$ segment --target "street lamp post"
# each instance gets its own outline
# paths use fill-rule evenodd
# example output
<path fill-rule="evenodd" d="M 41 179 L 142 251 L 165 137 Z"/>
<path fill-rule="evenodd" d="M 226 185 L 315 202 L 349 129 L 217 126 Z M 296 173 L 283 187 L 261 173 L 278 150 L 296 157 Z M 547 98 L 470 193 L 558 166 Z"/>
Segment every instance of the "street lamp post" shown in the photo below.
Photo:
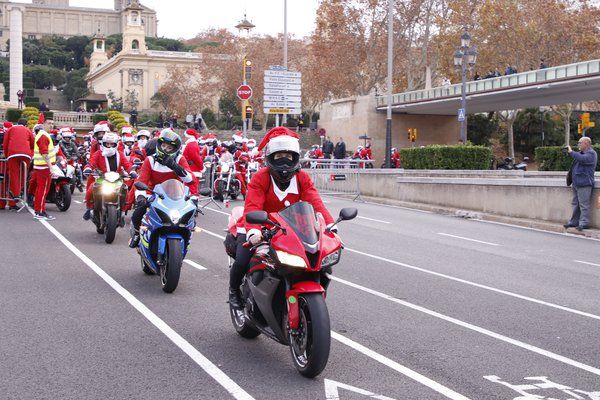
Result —
<path fill-rule="evenodd" d="M 393 56 L 393 20 L 394 0 L 389 0 L 388 7 L 388 48 L 387 71 L 387 105 L 386 126 L 385 167 L 389 169 L 391 166 L 392 131 L 392 92 Z"/>
<path fill-rule="evenodd" d="M 461 124 L 460 129 L 460 139 L 463 144 L 466 144 L 467 140 L 467 123 L 466 100 L 466 84 L 467 72 L 471 70 L 475 66 L 477 57 L 477 50 L 475 46 L 470 47 L 471 37 L 466 27 L 461 37 L 461 44 L 454 54 L 454 67 L 461 72 L 462 83 L 461 90 L 461 111 L 459 111 L 459 119 Z"/>

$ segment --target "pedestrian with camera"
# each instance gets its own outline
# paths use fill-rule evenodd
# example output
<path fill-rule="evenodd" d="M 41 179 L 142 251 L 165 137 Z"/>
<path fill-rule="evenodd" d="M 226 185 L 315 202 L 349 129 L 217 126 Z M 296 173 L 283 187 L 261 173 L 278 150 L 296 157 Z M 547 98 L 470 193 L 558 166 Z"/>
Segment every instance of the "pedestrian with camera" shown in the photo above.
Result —
<path fill-rule="evenodd" d="M 579 231 L 590 228 L 592 195 L 595 179 L 595 171 L 598 159 L 597 153 L 592 147 L 592 140 L 588 137 L 581 137 L 578 142 L 579 151 L 574 151 L 569 145 L 564 148 L 573 159 L 573 162 L 567 178 L 567 186 L 572 184 L 573 194 L 573 198 L 572 202 L 573 210 L 572 216 L 569 222 L 563 226 L 566 228 L 574 227 Z"/>

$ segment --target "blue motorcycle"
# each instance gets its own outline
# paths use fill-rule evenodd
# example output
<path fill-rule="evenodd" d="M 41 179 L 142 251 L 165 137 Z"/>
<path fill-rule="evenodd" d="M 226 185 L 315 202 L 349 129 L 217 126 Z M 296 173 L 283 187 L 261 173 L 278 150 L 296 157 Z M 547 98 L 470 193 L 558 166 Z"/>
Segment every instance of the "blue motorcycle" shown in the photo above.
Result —
<path fill-rule="evenodd" d="M 171 294 L 176 288 L 179 281 L 182 262 L 186 255 L 196 223 L 197 206 L 191 199 L 190 191 L 180 180 L 170 179 L 155 187 L 149 200 L 149 206 L 140 226 L 140 241 L 137 250 L 141 258 L 141 266 L 144 272 L 149 275 L 159 274 L 163 291 Z M 149 191 L 148 185 L 137 181 L 134 186 L 139 190 Z"/>

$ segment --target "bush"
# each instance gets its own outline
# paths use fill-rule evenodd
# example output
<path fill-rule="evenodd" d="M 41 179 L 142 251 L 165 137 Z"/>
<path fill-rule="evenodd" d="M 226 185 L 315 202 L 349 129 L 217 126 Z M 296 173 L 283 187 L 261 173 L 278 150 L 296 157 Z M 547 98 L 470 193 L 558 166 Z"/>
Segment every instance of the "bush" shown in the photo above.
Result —
<path fill-rule="evenodd" d="M 9 108 L 6 112 L 5 117 L 8 121 L 15 123 L 21 118 L 22 114 L 22 110 L 13 108 Z"/>
<path fill-rule="evenodd" d="M 96 114 L 92 116 L 93 124 L 95 125 L 101 121 L 105 121 L 108 120 L 108 115 L 106 114 Z"/>
<path fill-rule="evenodd" d="M 400 150 L 402 163 L 402 166 L 407 169 L 435 169 L 458 170 L 485 170 L 490 169 L 492 158 L 492 151 L 489 147 L 466 145 L 452 145 L 448 146 L 440 145 L 433 145 L 420 148 L 406 148 Z"/>
<path fill-rule="evenodd" d="M 535 150 L 535 160 L 538 164 L 538 169 L 541 171 L 568 171 L 571 165 L 573 159 L 563 151 L 563 146 L 548 146 L 546 147 L 537 147 Z M 593 147 L 596 152 L 600 154 L 600 145 L 594 145 Z M 600 171 L 600 163 L 598 163 L 596 167 L 596 171 Z"/>

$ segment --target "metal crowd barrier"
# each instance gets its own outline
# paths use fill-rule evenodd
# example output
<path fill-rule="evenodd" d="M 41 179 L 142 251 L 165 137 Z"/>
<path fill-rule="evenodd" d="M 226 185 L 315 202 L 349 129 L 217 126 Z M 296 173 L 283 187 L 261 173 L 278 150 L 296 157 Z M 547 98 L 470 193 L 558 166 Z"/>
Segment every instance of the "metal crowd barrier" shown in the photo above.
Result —
<path fill-rule="evenodd" d="M 353 201 L 362 200 L 361 196 L 360 179 L 361 171 L 369 165 L 372 167 L 376 160 L 328 159 L 302 159 L 303 170 L 310 174 L 312 180 L 321 195 L 340 196 L 353 196 Z"/>
<path fill-rule="evenodd" d="M 21 160 L 19 173 L 21 180 L 21 192 L 16 194 L 10 192 L 10 185 L 7 164 L 8 160 L 1 158 L 0 161 L 0 200 L 7 202 L 14 201 L 20 206 L 18 212 L 22 211 L 26 207 L 27 201 L 27 186 L 28 170 L 29 166 L 27 162 Z"/>

